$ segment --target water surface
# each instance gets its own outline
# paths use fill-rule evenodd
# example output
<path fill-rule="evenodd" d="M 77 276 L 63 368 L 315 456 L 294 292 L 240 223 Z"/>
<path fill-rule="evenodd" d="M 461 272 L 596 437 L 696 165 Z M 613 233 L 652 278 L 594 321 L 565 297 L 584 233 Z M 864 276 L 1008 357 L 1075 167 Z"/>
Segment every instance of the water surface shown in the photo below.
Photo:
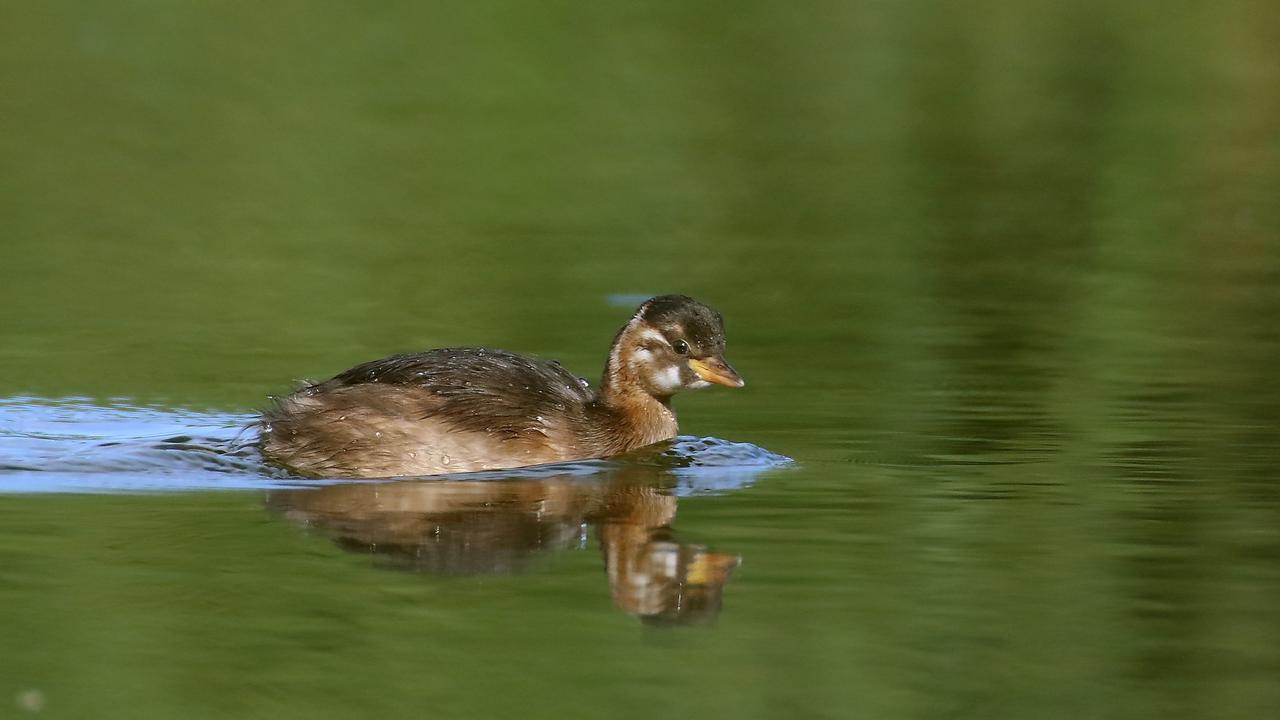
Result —
<path fill-rule="evenodd" d="M 495 0 L 454 6 L 395 2 L 374 8 L 47 2 L 0 10 L 0 540 L 0 717 L 199 718 L 690 716 L 748 718 L 1264 718 L 1280 705 L 1280 387 L 1274 365 L 1280 354 L 1280 14 L 1268 3 L 916 3 L 532 5 Z M 407 483 L 303 484 L 264 468 L 239 434 L 268 396 L 394 351 L 477 344 L 556 358 L 578 375 L 597 377 L 611 338 L 637 299 L 664 292 L 694 294 L 726 315 L 729 357 L 749 386 L 676 398 L 685 444 L 659 455 L 505 476 Z"/>

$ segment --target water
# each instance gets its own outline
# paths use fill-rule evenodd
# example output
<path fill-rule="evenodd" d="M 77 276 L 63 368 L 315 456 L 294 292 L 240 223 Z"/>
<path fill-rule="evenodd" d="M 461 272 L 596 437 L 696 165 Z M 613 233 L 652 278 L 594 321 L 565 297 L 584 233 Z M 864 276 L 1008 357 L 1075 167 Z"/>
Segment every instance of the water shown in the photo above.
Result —
<path fill-rule="evenodd" d="M 911 2 L 722 7 L 701 3 L 527 6 L 498 0 L 447 7 L 398 2 L 369 9 L 45 3 L 2 11 L 0 119 L 0 717 L 199 718 L 699 716 L 755 718 L 1266 718 L 1280 707 L 1280 393 L 1274 365 L 1280 354 L 1280 15 L 1251 0 L 1147 6 L 999 2 L 961 8 Z M 398 350 L 470 344 L 537 354 L 594 380 L 612 336 L 637 299 L 663 292 L 691 293 L 726 315 L 729 358 L 749 385 L 677 397 L 683 442 L 661 454 L 471 478 L 339 484 L 298 481 L 265 468 L 240 432 L 271 394 Z"/>
<path fill-rule="evenodd" d="M 140 407 L 118 402 L 103 406 L 81 399 L 46 400 L 33 398 L 0 399 L 0 471 L 4 471 L 0 492 L 90 492 L 141 491 L 171 492 L 207 489 L 270 489 L 284 487 L 313 488 L 340 480 L 315 481 L 298 478 L 265 462 L 257 448 L 257 415 Z M 509 471 L 467 473 L 460 478 L 468 481 L 515 480 L 537 482 L 549 477 L 571 476 L 595 480 L 619 472 L 650 471 L 673 481 L 669 489 L 680 494 L 703 494 L 744 487 L 761 471 L 790 465 L 793 460 L 750 444 L 682 435 L 673 441 L 615 458 L 545 465 Z"/>

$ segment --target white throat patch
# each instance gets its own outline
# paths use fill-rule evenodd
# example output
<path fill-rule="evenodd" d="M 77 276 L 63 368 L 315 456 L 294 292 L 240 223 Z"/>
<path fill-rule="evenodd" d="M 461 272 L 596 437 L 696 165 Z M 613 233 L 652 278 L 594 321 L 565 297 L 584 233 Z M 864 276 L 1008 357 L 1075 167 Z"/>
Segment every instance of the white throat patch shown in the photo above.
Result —
<path fill-rule="evenodd" d="M 670 366 L 656 373 L 650 378 L 656 390 L 672 395 L 683 387 L 680 369 L 678 366 Z"/>

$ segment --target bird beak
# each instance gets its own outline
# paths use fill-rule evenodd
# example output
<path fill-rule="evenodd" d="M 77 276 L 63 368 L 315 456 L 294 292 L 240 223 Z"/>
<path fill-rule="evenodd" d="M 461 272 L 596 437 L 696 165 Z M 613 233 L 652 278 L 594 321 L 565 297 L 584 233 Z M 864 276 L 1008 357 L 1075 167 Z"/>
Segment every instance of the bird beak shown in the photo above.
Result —
<path fill-rule="evenodd" d="M 746 383 L 738 374 L 723 358 L 717 357 L 702 359 L 688 359 L 688 366 L 704 381 L 730 387 L 743 387 Z"/>

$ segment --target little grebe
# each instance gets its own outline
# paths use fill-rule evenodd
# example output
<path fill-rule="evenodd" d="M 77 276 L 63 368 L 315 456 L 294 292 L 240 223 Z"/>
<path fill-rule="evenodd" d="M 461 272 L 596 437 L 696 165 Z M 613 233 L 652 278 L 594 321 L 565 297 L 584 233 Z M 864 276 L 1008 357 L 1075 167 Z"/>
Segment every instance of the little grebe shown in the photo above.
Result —
<path fill-rule="evenodd" d="M 450 348 L 396 355 L 357 366 L 322 383 L 309 385 L 278 401 L 262 418 L 262 449 L 268 459 L 303 475 L 331 477 L 381 477 L 479 471 L 616 455 L 676 436 L 677 422 L 669 400 L 678 391 L 718 384 L 740 388 L 745 382 L 724 359 L 723 319 L 716 311 L 685 295 L 664 295 L 645 301 L 613 340 L 599 392 L 592 394 L 582 381 L 555 363 L 484 348 Z"/>

